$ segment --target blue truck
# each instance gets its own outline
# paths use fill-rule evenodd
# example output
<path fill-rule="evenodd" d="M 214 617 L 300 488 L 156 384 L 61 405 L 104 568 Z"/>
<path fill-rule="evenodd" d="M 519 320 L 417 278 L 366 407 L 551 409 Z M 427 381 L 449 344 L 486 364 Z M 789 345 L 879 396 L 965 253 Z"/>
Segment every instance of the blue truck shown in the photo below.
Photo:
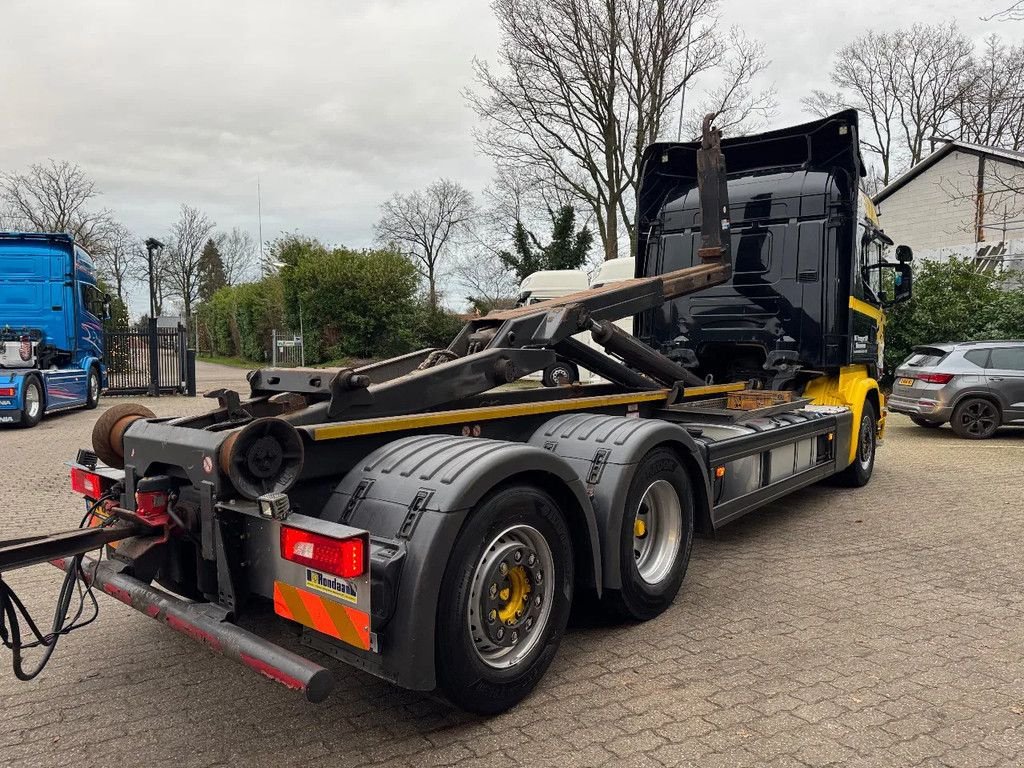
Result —
<path fill-rule="evenodd" d="M 0 425 L 35 426 L 45 414 L 82 407 L 95 408 L 106 385 L 106 370 L 103 360 L 104 343 L 103 320 L 109 316 L 110 298 L 101 291 L 91 256 L 67 234 L 0 232 Z"/>

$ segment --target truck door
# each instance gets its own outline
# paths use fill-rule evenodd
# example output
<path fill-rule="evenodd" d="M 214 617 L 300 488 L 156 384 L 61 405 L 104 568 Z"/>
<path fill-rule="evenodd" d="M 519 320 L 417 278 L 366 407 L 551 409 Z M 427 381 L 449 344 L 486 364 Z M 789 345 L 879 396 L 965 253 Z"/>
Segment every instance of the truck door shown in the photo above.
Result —
<path fill-rule="evenodd" d="M 999 398 L 1003 411 L 1003 420 L 1007 421 L 1024 418 L 1024 346 L 1001 347 L 991 349 L 986 375 L 988 387 Z"/>

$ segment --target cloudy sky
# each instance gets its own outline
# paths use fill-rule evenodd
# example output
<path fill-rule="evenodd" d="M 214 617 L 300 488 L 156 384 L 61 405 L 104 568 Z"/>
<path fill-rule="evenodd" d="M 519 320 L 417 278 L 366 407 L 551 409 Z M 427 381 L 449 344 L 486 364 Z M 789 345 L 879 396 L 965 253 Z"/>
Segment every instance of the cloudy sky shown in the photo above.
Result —
<path fill-rule="evenodd" d="M 475 153 L 471 136 L 474 119 L 459 92 L 471 82 L 472 57 L 493 58 L 498 34 L 486 0 L 178 0 L 162 3 L 133 0 L 3 0 L 3 23 L 0 27 L 0 170 L 14 170 L 51 157 L 76 162 L 98 183 L 104 204 L 141 236 L 165 234 L 182 201 L 205 209 L 221 228 L 242 227 L 257 233 L 257 178 L 262 186 L 264 238 L 292 229 L 355 247 L 369 245 L 378 205 L 395 190 L 411 191 L 445 175 L 479 191 L 488 181 L 490 164 Z M 868 28 L 953 19 L 974 38 L 996 31 L 1011 41 L 1024 37 L 1024 23 L 997 24 L 979 19 L 1000 6 L 1000 0 L 904 0 L 828 0 L 780 4 L 756 0 L 720 0 L 723 25 L 738 25 L 765 42 L 772 62 L 766 79 L 777 84 L 780 103 L 777 124 L 803 121 L 798 99 L 814 87 L 825 86 L 831 52 Z"/>

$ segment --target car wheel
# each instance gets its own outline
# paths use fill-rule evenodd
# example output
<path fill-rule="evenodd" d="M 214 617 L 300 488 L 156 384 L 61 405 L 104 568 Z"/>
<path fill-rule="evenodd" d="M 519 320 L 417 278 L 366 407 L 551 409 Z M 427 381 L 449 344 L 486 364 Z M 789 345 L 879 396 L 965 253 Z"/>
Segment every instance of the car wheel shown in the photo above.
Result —
<path fill-rule="evenodd" d="M 42 417 L 44 409 L 44 397 L 41 383 L 37 376 L 30 376 L 24 381 L 22 398 L 23 404 L 20 425 L 28 429 L 38 424 Z"/>
<path fill-rule="evenodd" d="M 542 375 L 542 382 L 545 387 L 554 387 L 574 383 L 579 381 L 579 374 L 578 369 L 573 363 L 564 361 L 559 361 L 545 369 Z"/>
<path fill-rule="evenodd" d="M 88 376 L 87 387 L 87 395 L 86 408 L 91 409 L 95 409 L 99 403 L 101 392 L 101 380 L 98 367 L 94 365 L 90 367 Z"/>
<path fill-rule="evenodd" d="M 476 507 L 457 539 L 443 578 L 437 615 L 436 648 L 438 682 L 441 693 L 459 707 L 480 714 L 496 714 L 511 708 L 530 693 L 554 658 L 568 622 L 574 584 L 573 551 L 567 523 L 556 501 L 546 492 L 532 485 L 518 484 L 497 491 Z"/>
<path fill-rule="evenodd" d="M 1001 421 L 999 409 L 995 404 L 985 398 L 967 398 L 957 405 L 953 412 L 952 418 L 950 423 L 953 430 L 959 437 L 967 439 L 985 439 L 991 437 L 999 426 Z"/>
<path fill-rule="evenodd" d="M 877 427 L 877 417 L 873 403 L 865 402 L 857 434 L 857 448 L 853 462 L 845 469 L 837 475 L 837 479 L 841 485 L 849 487 L 862 487 L 868 483 L 872 475 L 875 459 Z"/>
<path fill-rule="evenodd" d="M 915 425 L 925 428 L 933 429 L 941 427 L 944 422 L 939 420 L 933 420 L 918 416 L 911 415 L 910 418 Z"/>
<path fill-rule="evenodd" d="M 648 453 L 639 463 L 628 490 L 619 539 L 619 559 L 621 590 L 609 590 L 606 599 L 613 613 L 620 618 L 633 621 L 646 621 L 659 615 L 671 605 L 683 581 L 692 549 L 694 526 L 694 499 L 687 472 L 674 452 L 666 448 L 656 448 Z"/>

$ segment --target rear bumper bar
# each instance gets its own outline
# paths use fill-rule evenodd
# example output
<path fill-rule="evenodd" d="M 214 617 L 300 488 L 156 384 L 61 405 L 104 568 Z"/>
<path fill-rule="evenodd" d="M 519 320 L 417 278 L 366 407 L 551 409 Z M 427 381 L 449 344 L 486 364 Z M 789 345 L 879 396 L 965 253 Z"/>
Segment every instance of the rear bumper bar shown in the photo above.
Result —
<path fill-rule="evenodd" d="M 301 691 L 308 701 L 319 702 L 326 698 L 335 685 L 334 675 L 325 668 L 252 633 L 221 619 L 203 603 L 191 603 L 156 589 L 135 578 L 118 572 L 114 566 L 104 561 L 97 568 L 96 561 L 84 557 L 82 565 L 88 581 L 110 596 L 181 633 L 291 689 Z M 61 558 L 50 562 L 65 571 L 71 558 Z"/>

